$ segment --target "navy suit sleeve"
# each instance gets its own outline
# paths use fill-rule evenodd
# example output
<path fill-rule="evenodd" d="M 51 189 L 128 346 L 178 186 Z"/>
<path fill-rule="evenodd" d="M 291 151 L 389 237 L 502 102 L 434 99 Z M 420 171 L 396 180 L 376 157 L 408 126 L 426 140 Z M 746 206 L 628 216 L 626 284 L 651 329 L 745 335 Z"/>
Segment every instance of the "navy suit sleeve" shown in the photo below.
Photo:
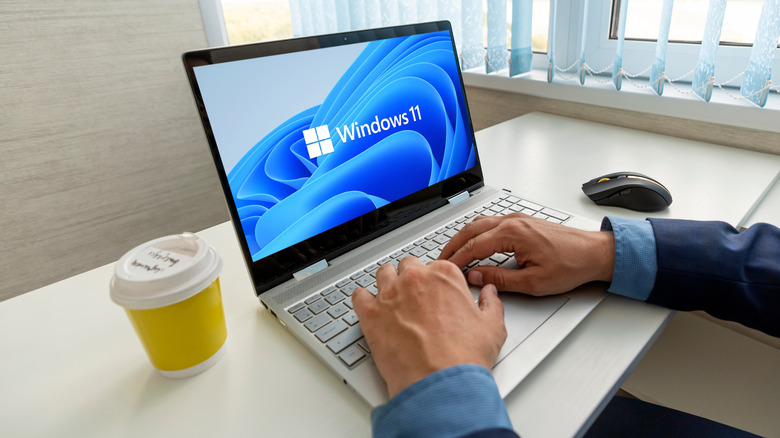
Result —
<path fill-rule="evenodd" d="M 727 223 L 656 219 L 650 218 L 656 242 L 658 267 L 655 283 L 647 302 L 678 310 L 703 310 L 717 318 L 734 321 L 780 338 L 780 229 L 767 224 L 757 224 L 740 233 Z"/>

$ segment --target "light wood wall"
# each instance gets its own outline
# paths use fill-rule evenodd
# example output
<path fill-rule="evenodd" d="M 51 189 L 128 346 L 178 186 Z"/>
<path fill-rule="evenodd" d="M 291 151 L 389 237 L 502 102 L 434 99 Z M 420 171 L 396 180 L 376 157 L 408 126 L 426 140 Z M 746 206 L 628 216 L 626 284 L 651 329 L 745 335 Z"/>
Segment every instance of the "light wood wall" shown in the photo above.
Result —
<path fill-rule="evenodd" d="M 0 301 L 118 259 L 126 251 L 146 240 L 187 230 L 195 231 L 228 219 L 226 209 L 180 59 L 183 51 L 207 46 L 197 0 L 124 0 L 102 1 L 20 0 L 0 3 L 0 101 L 2 105 L 0 116 L 0 243 Z"/>

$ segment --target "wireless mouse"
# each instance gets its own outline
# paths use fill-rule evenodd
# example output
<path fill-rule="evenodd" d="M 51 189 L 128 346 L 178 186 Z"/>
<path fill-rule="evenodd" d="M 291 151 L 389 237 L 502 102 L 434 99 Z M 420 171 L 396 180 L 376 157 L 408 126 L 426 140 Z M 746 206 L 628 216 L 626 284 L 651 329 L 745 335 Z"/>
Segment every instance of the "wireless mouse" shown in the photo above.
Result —
<path fill-rule="evenodd" d="M 642 174 L 633 172 L 617 172 L 598 177 L 582 184 L 582 190 L 589 198 L 599 205 L 620 207 L 645 212 L 658 211 L 668 207 L 672 202 L 672 196 L 668 189 L 654 179 Z"/>

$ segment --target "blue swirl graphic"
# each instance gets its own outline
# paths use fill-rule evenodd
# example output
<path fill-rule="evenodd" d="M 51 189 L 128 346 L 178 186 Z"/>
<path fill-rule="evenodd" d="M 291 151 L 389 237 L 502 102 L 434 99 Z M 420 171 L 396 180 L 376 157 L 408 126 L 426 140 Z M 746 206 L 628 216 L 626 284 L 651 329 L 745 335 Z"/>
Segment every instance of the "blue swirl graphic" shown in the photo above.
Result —
<path fill-rule="evenodd" d="M 279 126 L 249 150 L 229 173 L 228 180 L 253 259 L 260 259 L 475 166 L 476 157 L 467 125 L 465 104 L 448 31 L 370 42 L 329 93 L 323 103 L 295 115 Z M 323 125 L 329 126 L 334 152 L 310 159 L 302 131 Z"/>

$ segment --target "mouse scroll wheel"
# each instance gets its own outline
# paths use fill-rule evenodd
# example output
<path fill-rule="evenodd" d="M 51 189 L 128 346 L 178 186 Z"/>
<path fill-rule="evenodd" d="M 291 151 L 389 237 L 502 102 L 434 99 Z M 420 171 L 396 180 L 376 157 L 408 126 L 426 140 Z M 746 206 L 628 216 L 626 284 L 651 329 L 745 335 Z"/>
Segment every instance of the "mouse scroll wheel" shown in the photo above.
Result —
<path fill-rule="evenodd" d="M 601 183 L 602 182 L 612 180 L 609 178 L 602 178 L 598 180 L 597 183 Z"/>

